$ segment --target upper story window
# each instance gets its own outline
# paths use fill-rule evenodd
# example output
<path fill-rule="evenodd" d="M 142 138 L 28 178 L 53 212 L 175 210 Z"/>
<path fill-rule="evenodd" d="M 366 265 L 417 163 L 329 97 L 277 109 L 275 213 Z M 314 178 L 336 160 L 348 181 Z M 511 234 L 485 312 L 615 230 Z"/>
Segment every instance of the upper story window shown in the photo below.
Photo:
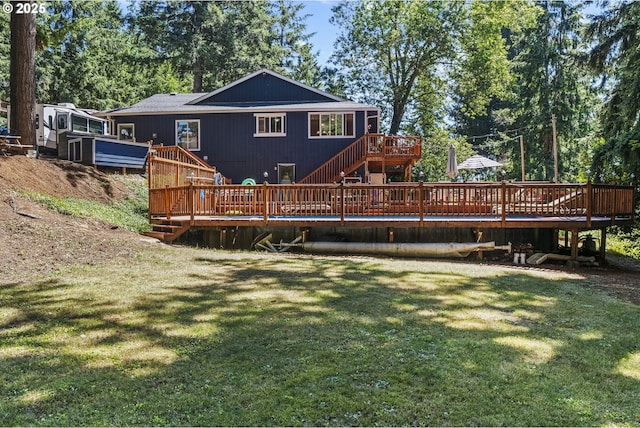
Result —
<path fill-rule="evenodd" d="M 200 119 L 195 119 L 193 120 L 176 120 L 176 145 L 178 145 L 189 150 L 196 151 L 200 150 Z"/>
<path fill-rule="evenodd" d="M 339 113 L 309 113 L 309 138 L 344 137 L 355 137 L 354 127 L 354 113 Z"/>
<path fill-rule="evenodd" d="M 281 136 L 286 136 L 285 123 L 286 113 L 270 114 L 254 114 L 256 122 L 254 137 L 260 137 L 264 136 L 268 137 Z"/>

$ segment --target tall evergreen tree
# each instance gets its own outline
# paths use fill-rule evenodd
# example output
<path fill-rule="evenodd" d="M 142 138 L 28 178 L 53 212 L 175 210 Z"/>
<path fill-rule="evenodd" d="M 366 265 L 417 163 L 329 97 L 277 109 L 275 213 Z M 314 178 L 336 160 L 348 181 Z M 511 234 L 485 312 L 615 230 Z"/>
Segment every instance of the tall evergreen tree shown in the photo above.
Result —
<path fill-rule="evenodd" d="M 460 51 L 452 71 L 453 88 L 451 97 L 453 103 L 449 113 L 454 120 L 456 131 L 459 135 L 472 136 L 492 134 L 514 123 L 509 110 L 513 98 L 514 82 L 512 44 L 511 34 L 533 26 L 539 13 L 539 8 L 529 1 L 475 1 L 470 3 L 466 11 L 468 24 L 461 29 Z"/>
<path fill-rule="evenodd" d="M 516 127 L 522 130 L 526 142 L 525 153 L 525 168 L 528 179 L 549 180 L 555 178 L 554 163 L 552 120 L 555 116 L 558 150 L 559 178 L 574 180 L 580 168 L 584 170 L 588 166 L 576 164 L 580 152 L 586 150 L 585 137 L 589 134 L 593 120 L 593 106 L 596 100 L 590 85 L 590 76 L 580 64 L 579 58 L 587 51 L 583 35 L 582 4 L 559 1 L 539 1 L 538 5 L 542 11 L 538 18 L 536 26 L 523 31 L 515 40 L 515 69 L 517 74 L 515 106 Z M 509 146 L 514 160 L 520 158 L 516 144 Z M 518 166 L 520 161 L 514 161 Z"/>
<path fill-rule="evenodd" d="M 22 8 L 20 2 L 13 2 L 14 9 L 11 15 L 10 24 L 11 38 L 10 61 L 10 100 L 12 105 L 10 122 L 12 127 L 21 138 L 23 144 L 36 145 L 35 120 L 35 57 L 36 35 L 36 21 L 35 14 L 29 13 L 18 13 Z M 31 2 L 24 2 L 25 7 L 30 6 Z"/>
<path fill-rule="evenodd" d="M 154 55 L 150 50 L 137 46 L 131 35 L 125 30 L 123 16 L 117 1 L 103 1 L 89 2 L 60 1 L 49 3 L 49 13 L 42 15 L 42 24 L 48 35 L 38 56 L 38 100 L 43 103 L 71 102 L 83 107 L 105 109 L 135 102 L 167 86 L 181 86 L 172 79 L 172 71 L 162 62 L 151 68 L 141 66 L 143 58 Z"/>
<path fill-rule="evenodd" d="M 296 80 L 314 87 L 321 86 L 320 68 L 316 58 L 318 54 L 313 52 L 310 40 L 314 33 L 307 33 L 306 19 L 311 15 L 304 14 L 304 4 L 285 0 L 279 0 L 274 3 L 272 13 L 274 17 L 273 30 L 276 45 L 281 51 L 282 61 L 279 68 Z"/>
<path fill-rule="evenodd" d="M 159 58 L 168 60 L 178 72 L 193 79 L 192 91 L 197 92 L 211 90 L 233 81 L 260 68 L 265 68 L 302 78 L 309 84 L 318 80 L 318 73 L 309 44 L 310 35 L 306 33 L 305 16 L 300 15 L 303 6 L 282 0 L 276 3 L 261 1 L 204 1 L 184 2 L 142 1 L 130 13 L 130 19 L 140 42 L 157 52 Z"/>
<path fill-rule="evenodd" d="M 605 143 L 597 149 L 594 159 L 594 171 L 597 178 L 601 176 L 605 179 L 629 179 L 631 174 L 640 175 L 640 14 L 640 2 L 632 1 L 613 3 L 611 8 L 605 3 L 602 14 L 595 18 L 589 29 L 589 34 L 595 45 L 590 53 L 589 63 L 592 68 L 603 77 L 608 89 L 608 93 L 601 117 L 602 131 Z"/>
<path fill-rule="evenodd" d="M 2 13 L 0 16 L 0 100 L 5 101 L 9 99 L 9 81 L 10 59 L 10 14 Z"/>

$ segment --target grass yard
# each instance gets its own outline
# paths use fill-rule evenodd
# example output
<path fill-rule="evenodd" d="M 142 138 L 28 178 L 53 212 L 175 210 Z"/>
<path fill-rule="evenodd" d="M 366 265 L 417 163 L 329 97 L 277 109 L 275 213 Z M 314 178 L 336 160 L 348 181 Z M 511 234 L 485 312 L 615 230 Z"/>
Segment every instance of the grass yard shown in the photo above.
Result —
<path fill-rule="evenodd" d="M 206 425 L 324 426 L 473 425 L 549 426 L 640 425 L 640 307 L 614 299 L 585 285 L 580 273 L 451 262 L 261 254 L 159 246 L 134 258 L 113 260 L 111 265 L 65 271 L 32 283 L 0 284 L 0 426 Z"/>

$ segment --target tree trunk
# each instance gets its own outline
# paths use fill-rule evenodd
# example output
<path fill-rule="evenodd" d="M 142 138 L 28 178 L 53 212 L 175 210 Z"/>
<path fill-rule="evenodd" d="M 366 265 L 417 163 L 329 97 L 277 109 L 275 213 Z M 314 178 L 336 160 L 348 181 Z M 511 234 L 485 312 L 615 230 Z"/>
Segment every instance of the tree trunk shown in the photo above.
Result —
<path fill-rule="evenodd" d="M 203 67 L 199 58 L 194 65 L 193 70 L 193 93 L 199 93 L 203 91 Z"/>
<path fill-rule="evenodd" d="M 35 56 L 36 34 L 36 15 L 32 13 L 25 13 L 17 14 L 16 10 L 24 10 L 18 8 L 18 2 L 10 2 L 14 7 L 10 22 L 11 39 L 10 54 L 10 92 L 11 114 L 11 125 L 15 132 L 21 136 L 21 143 L 25 145 L 36 145 L 35 121 Z"/>

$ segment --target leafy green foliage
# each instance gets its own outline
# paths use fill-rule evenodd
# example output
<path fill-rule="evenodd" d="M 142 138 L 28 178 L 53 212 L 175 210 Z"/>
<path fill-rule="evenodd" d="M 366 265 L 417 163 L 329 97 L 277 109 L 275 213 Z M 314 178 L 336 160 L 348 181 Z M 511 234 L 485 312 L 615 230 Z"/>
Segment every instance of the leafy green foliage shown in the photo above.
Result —
<path fill-rule="evenodd" d="M 587 47 L 583 37 L 582 4 L 561 2 L 538 2 L 542 12 L 538 17 L 537 25 L 514 36 L 515 70 L 517 74 L 516 97 L 513 102 L 513 112 L 516 119 L 515 124 L 518 129 L 522 129 L 526 144 L 525 152 L 527 180 L 550 180 L 554 179 L 552 119 L 555 115 L 559 165 L 559 179 L 573 181 L 580 171 L 588 170 L 589 164 L 578 165 L 576 161 L 585 157 L 578 155 L 589 146 L 582 145 L 588 137 L 595 138 L 593 131 L 595 113 L 593 107 L 596 103 L 596 93 L 590 85 L 591 79 L 585 68 L 581 66 L 580 59 L 585 54 Z"/>
<path fill-rule="evenodd" d="M 606 141 L 597 151 L 594 158 L 593 167 L 596 177 L 602 176 L 606 178 L 628 176 L 633 172 L 637 177 L 640 173 L 640 118 L 638 114 L 640 107 L 640 35 L 639 27 L 640 15 L 640 3 L 632 1 L 622 1 L 614 4 L 594 19 L 589 28 L 589 34 L 595 43 L 589 58 L 589 65 L 603 77 L 603 83 L 609 82 L 608 96 L 601 116 L 602 124 L 602 131 Z"/>
<path fill-rule="evenodd" d="M 297 77 L 306 82 L 313 83 L 318 81 L 319 71 L 308 42 L 310 35 L 306 33 L 305 16 L 300 16 L 304 5 L 282 0 L 275 3 L 260 1 L 204 1 L 182 2 L 144 1 L 131 8 L 128 17 L 140 43 L 157 53 L 159 58 L 172 64 L 173 69 L 183 78 L 191 77 L 193 93 L 216 89 L 260 68 L 267 68 Z"/>
<path fill-rule="evenodd" d="M 459 3 L 420 1 L 392 2 L 370 0 L 362 2 L 344 2 L 334 8 L 333 22 L 343 30 L 336 42 L 335 61 L 343 67 L 343 78 L 351 96 L 384 107 L 383 112 L 389 124 L 389 134 L 396 134 L 401 129 L 405 113 L 415 94 L 414 89 L 421 73 L 431 71 L 452 54 L 452 41 L 455 36 L 453 30 L 458 21 Z"/>
<path fill-rule="evenodd" d="M 492 100 L 497 99 L 505 100 L 511 95 L 513 80 L 511 61 L 508 57 L 508 39 L 503 35 L 507 32 L 516 32 L 533 26 L 540 10 L 530 2 L 520 1 L 473 1 L 465 11 L 469 24 L 461 28 L 460 47 L 461 55 L 457 58 L 452 74 L 454 78 L 454 95 L 457 100 L 456 107 L 459 111 L 454 115 L 471 118 L 486 113 L 487 108 Z"/>
<path fill-rule="evenodd" d="M 0 13 L 0 100 L 4 101 L 9 99 L 9 80 L 10 58 L 10 14 L 4 13 Z M 6 126 L 6 121 L 4 125 L 0 124 L 2 126 Z"/>
<path fill-rule="evenodd" d="M 136 44 L 135 39 L 123 25 L 124 19 L 117 1 L 76 2 L 66 1 L 48 2 L 48 13 L 39 16 L 41 32 L 47 34 L 37 58 L 38 100 L 43 103 L 71 102 L 79 106 L 100 109 L 106 109 L 128 104 L 163 90 L 175 90 L 184 88 L 184 84 L 174 77 L 168 64 L 156 62 L 153 67 L 145 67 L 148 58 L 155 56 L 152 51 Z"/>

